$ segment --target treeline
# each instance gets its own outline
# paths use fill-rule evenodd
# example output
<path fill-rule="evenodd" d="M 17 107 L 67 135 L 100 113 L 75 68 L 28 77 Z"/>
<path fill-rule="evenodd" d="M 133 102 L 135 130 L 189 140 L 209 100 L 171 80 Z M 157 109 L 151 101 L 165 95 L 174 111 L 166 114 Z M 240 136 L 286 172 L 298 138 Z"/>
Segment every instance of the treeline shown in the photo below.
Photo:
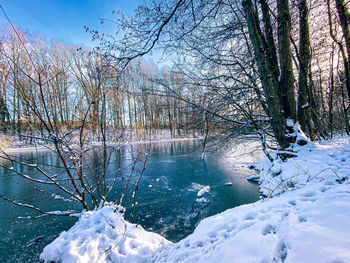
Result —
<path fill-rule="evenodd" d="M 73 47 L 60 42 L 48 42 L 40 35 L 27 33 L 19 28 L 6 27 L 2 29 L 1 37 L 0 60 L 0 131 L 13 134 L 22 135 L 45 131 L 45 123 L 50 121 L 54 123 L 53 127 L 62 131 L 70 131 L 77 127 L 84 121 L 84 126 L 93 133 L 102 128 L 106 128 L 112 135 L 114 130 L 119 134 L 121 130 L 128 130 L 131 137 L 133 132 L 141 136 L 147 130 L 169 129 L 171 137 L 184 135 L 189 132 L 190 127 L 189 123 L 195 111 L 192 106 L 174 98 L 170 93 L 169 88 L 189 100 L 194 94 L 186 91 L 180 86 L 179 81 L 180 76 L 169 72 L 143 60 L 134 61 L 122 70 L 113 65 L 107 56 L 99 52 L 86 49 Z M 158 83 L 167 83 L 167 87 Z"/>

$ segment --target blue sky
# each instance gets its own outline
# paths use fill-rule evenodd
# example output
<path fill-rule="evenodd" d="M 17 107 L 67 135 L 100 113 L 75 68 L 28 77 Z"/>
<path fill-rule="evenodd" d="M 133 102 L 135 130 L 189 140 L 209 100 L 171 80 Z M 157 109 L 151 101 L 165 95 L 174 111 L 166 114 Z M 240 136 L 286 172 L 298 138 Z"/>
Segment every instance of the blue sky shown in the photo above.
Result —
<path fill-rule="evenodd" d="M 59 40 L 77 46 L 86 46 L 90 47 L 98 44 L 92 42 L 90 34 L 85 33 L 84 26 L 88 26 L 101 32 L 114 32 L 112 23 L 100 24 L 100 18 L 112 18 L 116 16 L 112 14 L 113 10 L 119 10 L 131 15 L 136 6 L 141 3 L 141 0 L 0 0 L 0 4 L 2 5 L 13 24 L 31 32 L 37 32 L 42 34 L 49 40 Z M 3 14 L 0 12 L 0 24 L 6 24 L 6 20 Z"/>

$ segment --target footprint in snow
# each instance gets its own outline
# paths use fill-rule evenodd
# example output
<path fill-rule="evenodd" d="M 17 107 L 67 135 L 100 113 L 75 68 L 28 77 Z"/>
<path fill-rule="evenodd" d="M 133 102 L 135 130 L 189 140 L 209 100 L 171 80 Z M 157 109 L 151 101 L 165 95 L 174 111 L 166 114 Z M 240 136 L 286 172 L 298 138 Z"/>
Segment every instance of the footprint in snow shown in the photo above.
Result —
<path fill-rule="evenodd" d="M 264 236 L 268 234 L 276 234 L 277 230 L 276 232 L 276 226 L 268 224 L 269 225 L 267 225 L 263 228 L 262 233 Z"/>
<path fill-rule="evenodd" d="M 195 246 L 198 247 L 203 247 L 204 245 L 202 241 L 197 241 L 199 242 L 196 242 Z"/>
<path fill-rule="evenodd" d="M 319 191 L 324 192 L 328 191 L 330 189 L 328 187 L 324 186 L 322 186 L 319 190 Z"/>
<path fill-rule="evenodd" d="M 299 222 L 302 223 L 307 222 L 307 218 L 304 216 L 298 216 Z"/>
<path fill-rule="evenodd" d="M 296 204 L 296 200 L 290 200 L 287 202 L 291 205 L 295 206 Z"/>
<path fill-rule="evenodd" d="M 300 196 L 307 197 L 311 197 L 315 195 L 315 192 L 307 192 L 303 194 Z"/>

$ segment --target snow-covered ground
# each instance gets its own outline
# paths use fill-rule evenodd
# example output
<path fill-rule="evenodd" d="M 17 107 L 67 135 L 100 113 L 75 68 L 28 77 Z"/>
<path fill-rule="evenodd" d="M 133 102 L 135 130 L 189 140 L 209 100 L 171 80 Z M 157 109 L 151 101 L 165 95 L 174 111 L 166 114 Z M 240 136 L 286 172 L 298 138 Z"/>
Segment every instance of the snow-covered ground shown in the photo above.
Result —
<path fill-rule="evenodd" d="M 197 132 L 192 131 L 187 133 L 185 131 L 181 131 L 183 135 L 174 134 L 172 138 L 169 129 L 161 129 L 159 130 L 151 131 L 151 135 L 144 130 L 140 130 L 140 135 L 134 130 L 125 130 L 125 135 L 121 142 L 107 141 L 107 145 L 115 146 L 116 145 L 129 145 L 152 143 L 159 143 L 177 141 L 195 140 L 202 139 L 202 136 Z M 24 151 L 29 152 L 45 150 L 54 150 L 54 146 L 51 144 L 41 144 L 37 142 L 33 143 L 29 143 L 25 140 L 19 140 L 18 136 L 13 136 L 5 135 L 0 133 L 0 151 L 3 151 L 7 153 L 24 152 Z M 101 142 L 97 140 L 88 142 L 90 145 L 101 146 Z M 72 144 L 77 144 L 78 140 L 77 136 L 73 136 L 70 142 Z"/>
<path fill-rule="evenodd" d="M 203 220 L 191 235 L 177 243 L 170 243 L 159 235 L 145 231 L 142 227 L 127 223 L 114 206 L 109 206 L 94 212 L 84 213 L 76 224 L 68 231 L 63 233 L 43 250 L 41 257 L 45 262 L 158 262 L 261 262 L 350 262 L 350 179 L 350 137 L 346 137 L 320 143 L 309 143 L 304 146 L 295 146 L 293 150 L 297 156 L 283 161 L 277 157 L 278 153 L 274 154 L 275 161 L 272 163 L 264 158 L 256 167 L 260 172 L 261 191 L 267 198 L 254 203 L 237 207 Z"/>

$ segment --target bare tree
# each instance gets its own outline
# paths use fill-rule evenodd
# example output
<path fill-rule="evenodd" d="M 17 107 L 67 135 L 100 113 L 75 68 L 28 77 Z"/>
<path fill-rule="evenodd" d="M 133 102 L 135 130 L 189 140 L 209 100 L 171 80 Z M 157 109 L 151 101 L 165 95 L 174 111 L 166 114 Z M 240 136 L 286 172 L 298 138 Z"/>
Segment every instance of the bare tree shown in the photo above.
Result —
<path fill-rule="evenodd" d="M 106 64 L 101 54 L 95 53 L 81 59 L 86 59 L 84 67 L 79 68 L 80 64 L 71 64 L 67 49 L 56 46 L 52 51 L 53 57 L 48 45 L 36 38 L 36 43 L 25 44 L 21 34 L 13 26 L 13 40 L 17 38 L 18 42 L 3 43 L 1 52 L 5 55 L 12 70 L 13 76 L 12 88 L 14 120 L 17 120 L 17 133 L 23 138 L 28 138 L 37 144 L 42 144 L 55 154 L 59 160 L 59 164 L 55 172 L 46 168 L 48 164 L 42 164 L 38 161 L 24 161 L 1 150 L 0 158 L 8 161 L 3 167 L 10 170 L 14 175 L 26 181 L 42 194 L 58 200 L 76 203 L 77 210 L 70 209 L 63 211 L 46 211 L 40 208 L 0 193 L 0 198 L 22 207 L 34 210 L 47 215 L 68 215 L 75 214 L 83 209 L 90 210 L 103 206 L 107 202 L 111 201 L 123 204 L 125 195 L 136 192 L 148 159 L 147 148 L 142 152 L 131 152 L 133 160 L 126 164 L 121 161 L 121 152 L 123 144 L 123 127 L 118 127 L 118 135 L 111 140 L 107 108 L 109 93 L 118 79 L 111 77 L 111 67 Z M 69 71 L 81 77 L 77 80 L 88 96 L 77 99 L 80 103 L 77 116 L 70 116 L 68 112 L 71 108 L 68 101 L 61 98 L 68 94 Z M 21 167 L 27 167 L 36 171 L 37 175 L 23 173 Z M 30 124 L 31 133 L 24 131 L 24 120 L 21 114 L 26 117 L 26 122 Z M 110 195 L 115 192 L 117 185 L 120 191 L 119 198 Z M 47 186 L 56 188 L 54 196 L 47 190 Z M 74 123 L 68 124 L 74 118 Z M 73 59 L 80 59 L 73 56 Z M 80 94 L 76 89 L 76 94 Z"/>

